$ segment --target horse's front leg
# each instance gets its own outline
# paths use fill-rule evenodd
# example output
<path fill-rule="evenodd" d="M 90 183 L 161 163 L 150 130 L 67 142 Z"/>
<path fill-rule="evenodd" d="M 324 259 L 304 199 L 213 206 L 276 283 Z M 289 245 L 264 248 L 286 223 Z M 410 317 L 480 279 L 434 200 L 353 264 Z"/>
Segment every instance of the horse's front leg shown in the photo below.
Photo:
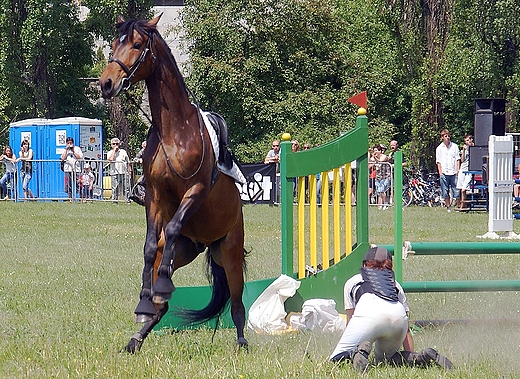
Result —
<path fill-rule="evenodd" d="M 144 266 L 142 274 L 142 287 L 140 295 L 140 300 L 134 312 L 136 315 L 136 322 L 148 322 L 157 312 L 152 300 L 153 295 L 152 286 L 154 279 L 154 269 L 158 264 L 157 260 L 161 259 L 164 242 L 164 236 L 160 230 L 160 224 L 156 223 L 160 220 L 148 217 L 147 230 L 144 248 L 143 247 L 144 262 Z"/>
<path fill-rule="evenodd" d="M 124 350 L 132 354 L 139 351 L 145 339 L 150 332 L 154 327 L 166 313 L 168 309 L 168 302 L 160 306 L 157 311 L 143 326 L 140 331 L 134 334 L 131 338 L 127 345 L 125 346 Z"/>
<path fill-rule="evenodd" d="M 158 276 L 153 286 L 153 303 L 160 304 L 167 302 L 170 298 L 175 288 L 172 282 L 171 277 L 173 273 L 173 265 L 175 257 L 175 243 L 179 236 L 182 228 L 186 222 L 198 209 L 207 194 L 206 186 L 202 184 L 198 184 L 191 187 L 185 194 L 177 210 L 172 218 L 168 223 L 164 229 L 165 242 L 162 259 L 157 272 Z"/>

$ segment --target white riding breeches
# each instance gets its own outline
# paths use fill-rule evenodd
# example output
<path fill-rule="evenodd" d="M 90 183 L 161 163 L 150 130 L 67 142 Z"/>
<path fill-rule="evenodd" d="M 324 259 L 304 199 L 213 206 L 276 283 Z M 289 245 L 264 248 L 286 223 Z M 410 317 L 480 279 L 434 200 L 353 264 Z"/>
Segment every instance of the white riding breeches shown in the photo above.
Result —
<path fill-rule="evenodd" d="M 379 362 L 390 358 L 399 350 L 402 345 L 408 329 L 408 318 L 405 310 L 403 306 L 400 302 L 391 302 L 383 299 L 371 293 L 365 293 L 361 297 L 355 308 L 353 315 L 348 323 L 346 328 L 331 357 L 332 358 L 341 353 L 348 352 L 352 356 L 361 342 L 368 341 L 374 343 L 376 361 Z"/>

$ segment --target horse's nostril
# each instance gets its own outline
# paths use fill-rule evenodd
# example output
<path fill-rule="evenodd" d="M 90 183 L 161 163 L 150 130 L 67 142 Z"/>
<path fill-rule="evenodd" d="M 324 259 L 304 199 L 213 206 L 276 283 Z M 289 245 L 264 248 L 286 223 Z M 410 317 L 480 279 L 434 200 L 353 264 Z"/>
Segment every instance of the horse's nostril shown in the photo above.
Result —
<path fill-rule="evenodd" d="M 107 79 L 104 84 L 103 87 L 105 91 L 110 91 L 110 90 L 112 87 L 112 83 L 111 79 Z"/>

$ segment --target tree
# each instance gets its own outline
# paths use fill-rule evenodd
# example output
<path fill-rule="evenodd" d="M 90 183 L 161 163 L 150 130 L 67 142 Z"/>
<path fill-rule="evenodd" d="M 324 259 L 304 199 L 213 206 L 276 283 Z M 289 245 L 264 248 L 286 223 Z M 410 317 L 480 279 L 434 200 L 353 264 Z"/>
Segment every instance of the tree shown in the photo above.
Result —
<path fill-rule="evenodd" d="M 439 141 L 439 131 L 446 127 L 450 129 L 454 141 L 461 141 L 464 134 L 473 131 L 473 104 L 476 97 L 499 97 L 508 99 L 507 119 L 512 130 L 519 127 L 515 116 L 518 112 L 518 65 L 519 21 L 517 6 L 515 0 L 472 0 L 442 1 L 426 0 L 420 3 L 411 1 L 397 2 L 386 0 L 383 7 L 386 13 L 385 21 L 390 28 L 397 31 L 395 35 L 400 46 L 404 46 L 414 56 L 409 59 L 412 74 L 409 89 L 412 97 L 411 132 L 411 160 L 417 162 L 422 158 L 432 170 L 434 166 L 434 150 Z M 406 32 L 412 30 L 413 38 Z"/>
<path fill-rule="evenodd" d="M 86 84 L 81 79 L 87 73 L 92 61 L 92 39 L 87 37 L 83 25 L 79 22 L 78 9 L 74 4 L 60 1 L 24 0 L 8 2 L 3 0 L 2 9 L 7 10 L 0 17 L 0 34 L 4 43 L 2 57 L 2 73 L 0 87 L 4 89 L 9 100 L 4 106 L 3 111 L 10 121 L 33 117 L 53 118 L 67 116 L 90 116 L 95 109 L 85 94 Z"/>
<path fill-rule="evenodd" d="M 203 107 L 222 113 L 227 119 L 235 152 L 242 161 L 261 161 L 272 139 L 278 138 L 282 132 L 290 132 L 292 136 L 304 142 L 321 143 L 338 136 L 340 132 L 353 125 L 353 113 L 347 111 L 347 98 L 354 93 L 346 90 L 345 79 L 355 68 L 342 58 L 341 50 L 346 34 L 345 23 L 336 16 L 334 7 L 328 3 L 311 0 L 270 0 L 261 2 L 234 0 L 230 1 L 203 0 L 187 4 L 184 14 L 183 25 L 189 45 L 190 62 L 188 84 L 194 88 Z"/>

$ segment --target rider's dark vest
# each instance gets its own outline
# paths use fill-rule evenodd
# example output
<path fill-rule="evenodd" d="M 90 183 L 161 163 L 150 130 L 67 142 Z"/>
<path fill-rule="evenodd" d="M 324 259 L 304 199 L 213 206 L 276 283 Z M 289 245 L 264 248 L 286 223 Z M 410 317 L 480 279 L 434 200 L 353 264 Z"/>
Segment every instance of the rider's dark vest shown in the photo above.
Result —
<path fill-rule="evenodd" d="M 383 299 L 394 302 L 398 302 L 398 291 L 395 282 L 394 272 L 391 270 L 380 270 L 368 268 L 361 268 L 360 271 L 363 281 L 363 282 L 353 288 L 352 294 L 356 304 L 364 293 L 372 293 Z"/>

